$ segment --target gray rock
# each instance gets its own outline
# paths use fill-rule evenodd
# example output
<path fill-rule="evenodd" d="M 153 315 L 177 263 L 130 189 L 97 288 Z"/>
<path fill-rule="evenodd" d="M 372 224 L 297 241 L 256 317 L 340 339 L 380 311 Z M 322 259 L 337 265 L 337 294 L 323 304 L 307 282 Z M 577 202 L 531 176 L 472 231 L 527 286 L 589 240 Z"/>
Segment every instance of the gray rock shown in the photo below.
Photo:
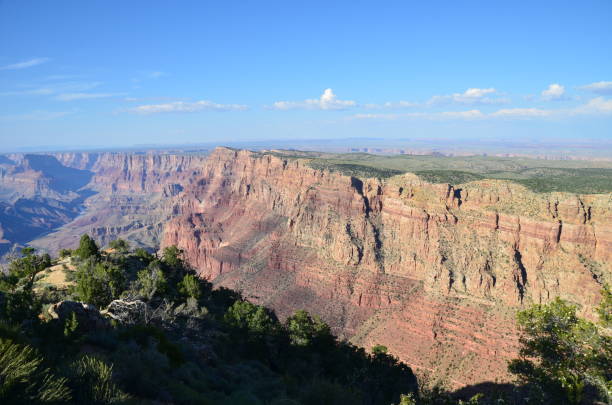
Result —
<path fill-rule="evenodd" d="M 61 302 L 51 305 L 48 310 L 49 315 L 54 319 L 58 320 L 63 323 L 67 320 L 71 319 L 73 312 L 75 315 L 78 323 L 78 327 L 82 332 L 86 332 L 94 330 L 108 328 L 110 325 L 108 320 L 102 316 L 100 312 L 94 305 L 71 301 L 61 301 Z"/>

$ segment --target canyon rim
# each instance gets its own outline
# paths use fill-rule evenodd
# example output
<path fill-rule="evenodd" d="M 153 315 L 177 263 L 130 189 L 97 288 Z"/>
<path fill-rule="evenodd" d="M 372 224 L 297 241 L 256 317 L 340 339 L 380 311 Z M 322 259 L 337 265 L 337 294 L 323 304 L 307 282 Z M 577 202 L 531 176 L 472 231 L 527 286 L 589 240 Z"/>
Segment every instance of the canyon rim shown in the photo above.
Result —
<path fill-rule="evenodd" d="M 282 319 L 300 308 L 320 315 L 339 336 L 365 348 L 381 343 L 418 373 L 426 374 L 455 386 L 508 379 L 506 361 L 516 356 L 519 341 L 514 319 L 516 311 L 534 303 L 548 303 L 557 296 L 579 305 L 581 315 L 593 319 L 602 285 L 610 279 L 612 248 L 612 194 L 536 193 L 521 185 L 505 180 L 486 179 L 459 184 L 430 183 L 409 172 L 384 178 L 345 175 L 337 171 L 316 168 L 310 160 L 285 151 L 256 152 L 219 147 L 207 156 L 185 154 L 83 153 L 47 154 L 42 169 L 36 155 L 10 155 L 3 178 L 6 190 L 15 182 L 35 196 L 45 195 L 47 205 L 70 204 L 74 213 L 46 214 L 56 219 L 31 245 L 52 251 L 74 246 L 81 234 L 88 233 L 103 244 L 119 236 L 143 246 L 179 246 L 191 266 L 216 285 L 238 290 L 249 300 L 272 307 Z M 59 186 L 48 180 L 50 167 L 80 173 L 80 183 Z"/>

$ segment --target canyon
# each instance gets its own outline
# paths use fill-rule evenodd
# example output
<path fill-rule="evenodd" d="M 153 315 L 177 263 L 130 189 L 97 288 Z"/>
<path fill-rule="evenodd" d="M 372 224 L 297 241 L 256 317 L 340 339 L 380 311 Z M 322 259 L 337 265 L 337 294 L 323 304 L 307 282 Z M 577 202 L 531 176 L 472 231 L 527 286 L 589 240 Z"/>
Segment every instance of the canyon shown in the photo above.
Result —
<path fill-rule="evenodd" d="M 409 172 L 384 179 L 351 176 L 314 166 L 309 159 L 290 152 L 263 152 L 218 148 L 208 155 L 160 153 L 60 153 L 45 155 L 7 155 L 0 162 L 2 247 L 29 245 L 54 252 L 64 247 L 74 247 L 82 233 L 89 233 L 102 245 L 119 236 L 137 246 L 160 248 L 174 244 L 184 250 L 185 258 L 201 275 L 217 285 L 239 290 L 249 300 L 272 307 L 281 319 L 301 308 L 320 315 L 339 336 L 365 348 L 381 343 L 418 373 L 456 386 L 507 379 L 506 362 L 517 354 L 518 336 L 514 321 L 516 311 L 533 303 L 545 303 L 558 296 L 579 305 L 581 315 L 593 319 L 602 285 L 612 280 L 612 194 L 536 193 L 521 185 L 505 180 L 479 180 L 457 185 L 428 182 Z M 19 236 L 18 225 L 26 224 L 30 232 Z"/>

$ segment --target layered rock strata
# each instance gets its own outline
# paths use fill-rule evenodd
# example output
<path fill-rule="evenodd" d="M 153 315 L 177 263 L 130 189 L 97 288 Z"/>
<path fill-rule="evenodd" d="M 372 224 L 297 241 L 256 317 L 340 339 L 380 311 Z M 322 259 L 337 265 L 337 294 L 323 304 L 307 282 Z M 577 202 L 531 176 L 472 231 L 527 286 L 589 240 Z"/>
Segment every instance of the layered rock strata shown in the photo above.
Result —
<path fill-rule="evenodd" d="M 580 305 L 582 314 L 592 317 L 602 283 L 609 278 L 612 249 L 612 195 L 534 194 L 522 186 L 502 181 L 481 181 L 458 186 L 425 183 L 411 173 L 385 180 L 361 179 L 311 168 L 306 160 L 219 148 L 210 156 L 190 185 L 174 198 L 174 218 L 164 226 L 162 245 L 176 245 L 185 250 L 188 261 L 214 283 L 240 290 L 245 296 L 275 308 L 282 317 L 301 307 L 323 316 L 340 335 L 366 347 L 382 343 L 410 365 L 457 385 L 506 378 L 506 361 L 516 354 L 517 340 L 513 313 L 531 302 L 547 302 L 558 295 Z"/>
<path fill-rule="evenodd" d="M 77 243 L 81 234 L 88 233 L 103 245 L 119 237 L 126 239 L 131 242 L 133 246 L 158 247 L 164 224 L 173 216 L 173 198 L 198 177 L 199 170 L 204 164 L 206 157 L 201 155 L 151 153 L 60 153 L 53 155 L 63 166 L 91 173 L 91 179 L 85 187 L 89 192 L 89 196 L 83 203 L 81 215 L 71 221 L 65 222 L 59 230 L 37 239 L 32 244 L 46 250 L 55 251 L 65 247 L 74 247 Z"/>
<path fill-rule="evenodd" d="M 33 245 L 50 250 L 74 246 L 82 233 L 90 233 L 102 244 L 121 236 L 140 246 L 178 245 L 198 272 L 218 285 L 240 290 L 247 298 L 273 307 L 281 318 L 301 308 L 321 315 L 339 335 L 367 348 L 382 343 L 416 370 L 461 385 L 506 378 L 506 361 L 516 355 L 517 339 L 514 321 L 515 311 L 532 303 L 547 302 L 558 296 L 580 305 L 582 315 L 592 318 L 602 283 L 610 282 L 612 251 L 612 195 L 536 194 L 517 184 L 489 179 L 460 185 L 430 184 L 409 173 L 384 180 L 352 177 L 311 167 L 307 159 L 290 158 L 280 153 L 258 153 L 220 148 L 207 157 L 187 154 L 69 153 L 52 155 L 54 161 L 14 154 L 0 161 L 0 180 L 5 206 L 0 214 L 0 244 L 11 237 L 12 223 L 3 219 L 19 199 L 27 202 L 42 198 L 73 204 L 64 218 L 50 208 L 43 211 L 51 217 L 42 229 L 62 228 L 36 240 Z M 82 183 L 57 183 L 67 169 L 76 170 Z M 38 210 L 24 220 L 42 221 Z"/>

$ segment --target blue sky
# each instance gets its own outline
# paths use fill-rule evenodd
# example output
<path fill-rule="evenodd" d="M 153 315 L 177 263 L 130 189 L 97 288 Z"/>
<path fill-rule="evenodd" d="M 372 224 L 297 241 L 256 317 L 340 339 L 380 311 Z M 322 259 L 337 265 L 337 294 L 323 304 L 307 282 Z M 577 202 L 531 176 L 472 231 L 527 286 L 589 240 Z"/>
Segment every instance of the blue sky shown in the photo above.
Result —
<path fill-rule="evenodd" d="M 474 139 L 612 139 L 612 7 L 611 1 L 320 1 L 297 2 L 279 1 L 61 1 L 0 0 L 0 149 L 45 146 L 119 146 L 236 140 L 358 137 Z"/>

